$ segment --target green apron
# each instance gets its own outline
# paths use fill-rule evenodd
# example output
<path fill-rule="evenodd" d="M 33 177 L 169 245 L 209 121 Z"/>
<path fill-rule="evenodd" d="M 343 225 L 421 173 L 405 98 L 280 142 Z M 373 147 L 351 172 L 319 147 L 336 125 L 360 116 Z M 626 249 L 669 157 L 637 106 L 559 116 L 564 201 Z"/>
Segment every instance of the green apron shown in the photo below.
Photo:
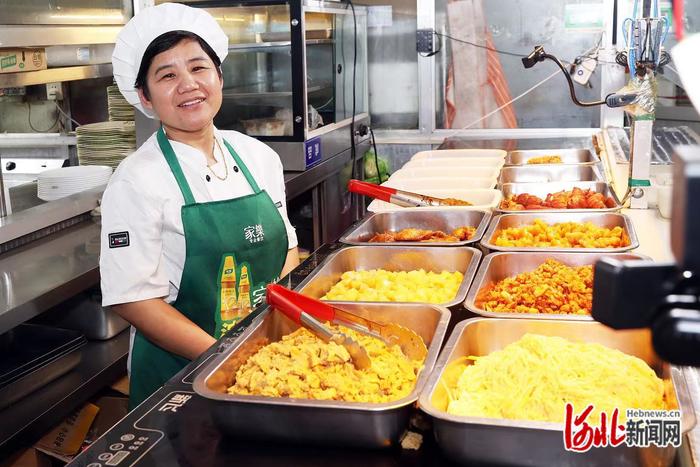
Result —
<path fill-rule="evenodd" d="M 261 190 L 243 162 L 227 141 L 223 142 L 252 189 L 253 194 L 234 199 L 202 203 L 196 202 L 169 141 L 161 127 L 156 134 L 159 146 L 179 186 L 185 201 L 181 211 L 186 247 L 186 256 L 177 299 L 172 306 L 208 333 L 217 339 L 243 317 L 253 307 L 263 301 L 266 285 L 278 279 L 286 258 L 288 241 L 284 222 L 277 208 L 267 192 Z M 188 360 L 169 352 L 154 344 L 137 330 L 132 348 L 130 384 L 130 405 L 134 407 L 147 398 L 187 364 Z"/>

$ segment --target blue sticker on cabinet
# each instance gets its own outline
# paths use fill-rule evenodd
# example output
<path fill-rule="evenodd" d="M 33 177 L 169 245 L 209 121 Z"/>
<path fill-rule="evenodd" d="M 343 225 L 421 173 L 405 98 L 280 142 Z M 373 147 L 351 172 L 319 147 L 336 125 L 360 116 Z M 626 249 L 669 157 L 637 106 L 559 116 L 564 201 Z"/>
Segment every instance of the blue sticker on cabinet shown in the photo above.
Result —
<path fill-rule="evenodd" d="M 305 166 L 307 169 L 319 163 L 322 158 L 321 141 L 320 137 L 316 137 L 305 142 Z"/>

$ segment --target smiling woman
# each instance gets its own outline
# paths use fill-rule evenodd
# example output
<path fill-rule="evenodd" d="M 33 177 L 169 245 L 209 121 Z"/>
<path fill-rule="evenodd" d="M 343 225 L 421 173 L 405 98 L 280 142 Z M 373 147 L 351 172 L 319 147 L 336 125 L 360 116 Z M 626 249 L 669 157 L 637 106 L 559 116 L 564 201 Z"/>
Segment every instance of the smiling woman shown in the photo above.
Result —
<path fill-rule="evenodd" d="M 277 154 L 265 144 L 238 132 L 216 130 L 212 120 L 221 107 L 223 82 L 220 67 L 228 52 L 228 39 L 213 17 L 201 9 L 167 3 L 143 10 L 124 27 L 117 39 L 112 60 L 115 78 L 124 97 L 150 118 L 158 118 L 163 126 L 119 166 L 106 189 L 102 202 L 102 243 L 100 261 L 103 306 L 110 306 L 133 325 L 134 332 L 130 357 L 130 403 L 134 407 L 205 350 L 262 301 L 266 284 L 280 278 L 298 263 L 296 234 L 287 217 L 282 165 Z"/>
<path fill-rule="evenodd" d="M 199 131 L 208 126 L 213 129 L 212 120 L 221 107 L 223 82 L 220 67 L 221 62 L 209 45 L 195 34 L 184 31 L 172 31 L 164 34 L 155 39 L 145 51 L 135 83 L 142 105 L 156 114 L 164 125 L 166 133 L 173 139 L 178 140 L 177 133 Z M 213 155 L 206 151 L 210 165 L 216 163 Z"/>

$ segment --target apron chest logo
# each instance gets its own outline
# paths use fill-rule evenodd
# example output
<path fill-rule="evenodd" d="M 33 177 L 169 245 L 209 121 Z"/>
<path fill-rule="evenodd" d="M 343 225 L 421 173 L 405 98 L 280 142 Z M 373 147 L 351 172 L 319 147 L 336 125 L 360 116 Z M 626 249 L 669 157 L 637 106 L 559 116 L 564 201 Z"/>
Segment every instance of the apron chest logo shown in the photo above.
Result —
<path fill-rule="evenodd" d="M 264 240 L 264 232 L 263 228 L 261 224 L 252 225 L 246 226 L 243 230 L 244 235 L 246 240 L 251 244 L 260 242 Z"/>
<path fill-rule="evenodd" d="M 115 248 L 126 247 L 130 245 L 129 232 L 126 231 L 122 232 L 117 232 L 108 234 L 109 244 L 109 248 Z"/>

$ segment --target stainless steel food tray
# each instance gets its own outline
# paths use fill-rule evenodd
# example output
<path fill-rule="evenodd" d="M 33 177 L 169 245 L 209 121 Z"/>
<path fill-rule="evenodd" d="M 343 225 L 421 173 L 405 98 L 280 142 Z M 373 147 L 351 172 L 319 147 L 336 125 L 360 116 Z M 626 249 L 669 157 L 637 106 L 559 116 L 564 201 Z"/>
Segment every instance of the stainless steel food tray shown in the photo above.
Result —
<path fill-rule="evenodd" d="M 463 463 L 478 463 L 506 465 L 597 466 L 634 466 L 645 465 L 668 466 L 674 460 L 676 448 L 632 448 L 625 445 L 615 448 L 595 448 L 583 454 L 565 451 L 563 443 L 563 424 L 556 423 L 470 417 L 450 415 L 444 411 L 445 390 L 440 381 L 447 365 L 459 358 L 470 355 L 483 356 L 500 349 L 529 333 L 559 337 L 588 342 L 596 342 L 643 359 L 661 378 L 673 380 L 671 399 L 676 399 L 682 412 L 682 433 L 689 431 L 695 425 L 695 416 L 688 389 L 682 370 L 663 362 L 653 351 L 649 330 L 616 331 L 595 322 L 570 322 L 547 320 L 523 320 L 475 318 L 458 323 L 444 348 L 419 400 L 420 408 L 433 418 L 433 430 L 438 444 L 448 457 Z"/>
<path fill-rule="evenodd" d="M 411 411 L 435 362 L 445 335 L 450 316 L 449 310 L 439 306 L 420 304 L 401 305 L 391 304 L 335 304 L 343 309 L 382 322 L 393 322 L 412 329 L 422 337 L 429 349 L 423 369 L 419 374 L 413 391 L 407 396 L 397 401 L 380 404 L 232 395 L 225 390 L 233 384 L 236 370 L 262 346 L 296 330 L 299 326 L 282 314 L 269 308 L 262 313 L 236 341 L 233 345 L 208 365 L 195 379 L 193 387 L 196 393 L 207 400 L 215 421 L 223 432 L 240 437 L 283 441 L 291 443 L 308 443 L 365 447 L 385 447 L 395 444 L 407 426 Z"/>
<path fill-rule="evenodd" d="M 100 289 L 96 287 L 76 295 L 70 299 L 53 308 L 51 313 L 45 314 L 48 321 L 59 327 L 78 330 L 84 334 L 88 339 L 97 340 L 105 340 L 110 339 L 129 327 L 129 323 L 122 318 L 110 307 L 101 307 L 101 301 L 102 297 Z"/>
<path fill-rule="evenodd" d="M 531 184 L 533 183 L 505 183 L 500 187 L 503 194 L 503 201 L 512 195 L 517 195 L 526 193 L 537 196 L 544 200 L 548 194 L 563 191 L 569 191 L 576 187 L 585 190 L 589 189 L 597 193 L 601 193 L 606 197 L 610 196 L 615 202 L 614 208 L 594 209 L 543 209 L 532 211 L 502 209 L 500 203 L 495 209 L 496 211 L 510 213 L 537 212 L 612 212 L 620 210 L 622 206 L 616 194 L 610 187 L 608 183 L 602 182 L 553 182 L 549 183 Z"/>
<path fill-rule="evenodd" d="M 408 271 L 422 269 L 435 272 L 448 271 L 452 272 L 459 271 L 464 275 L 463 280 L 454 299 L 440 305 L 448 307 L 463 302 L 476 271 L 481 255 L 479 250 L 469 247 L 455 247 L 451 248 L 431 247 L 351 246 L 340 250 L 332 254 L 299 285 L 298 290 L 306 295 L 316 298 L 324 296 L 332 286 L 339 282 L 343 273 L 350 271 L 381 269 L 392 271 Z M 338 302 L 342 303 L 357 303 L 355 302 Z"/>
<path fill-rule="evenodd" d="M 600 158 L 589 149 L 537 149 L 535 150 L 518 150 L 509 152 L 505 160 L 505 166 L 522 165 L 534 166 L 547 165 L 582 164 L 591 164 L 600 162 Z M 536 157 L 549 156 L 551 155 L 559 155 L 562 160 L 562 164 L 527 164 L 527 161 Z"/>
<path fill-rule="evenodd" d="M 486 248 L 496 251 L 529 251 L 536 252 L 546 251 L 569 252 L 604 252 L 609 253 L 629 251 L 638 247 L 639 242 L 631 221 L 626 215 L 615 213 L 558 212 L 554 213 L 549 212 L 527 211 L 521 214 L 504 214 L 493 217 L 488 229 L 482 238 L 481 245 Z M 580 223 L 591 222 L 597 226 L 607 228 L 622 227 L 629 237 L 630 245 L 617 248 L 574 248 L 552 247 L 509 247 L 499 246 L 494 243 L 496 232 L 503 229 L 531 225 L 536 219 L 540 219 L 549 224 L 568 222 L 576 222 Z"/>
<path fill-rule="evenodd" d="M 465 301 L 464 306 L 471 311 L 482 316 L 521 319 L 537 319 L 589 321 L 593 320 L 592 316 L 564 314 L 534 314 L 499 312 L 488 311 L 481 308 L 476 304 L 482 290 L 488 286 L 508 277 L 514 276 L 520 273 L 534 270 L 548 259 L 553 259 L 572 267 L 595 264 L 602 257 L 613 257 L 623 260 L 637 259 L 641 260 L 650 259 L 646 256 L 626 253 L 564 253 L 542 252 L 533 253 L 527 252 L 498 252 L 486 256 L 481 264 Z"/>
<path fill-rule="evenodd" d="M 399 211 L 375 213 L 367 217 L 359 224 L 352 227 L 340 238 L 340 242 L 352 245 L 420 246 L 426 247 L 431 246 L 462 246 L 478 242 L 482 237 L 488 226 L 491 218 L 490 212 L 479 210 L 432 210 L 430 211 Z M 469 226 L 476 227 L 476 231 L 473 237 L 467 240 L 458 242 L 398 242 L 384 243 L 376 242 L 370 243 L 369 241 L 375 234 L 390 231 L 397 231 L 408 228 L 432 230 L 438 230 L 448 233 L 461 226 Z"/>
<path fill-rule="evenodd" d="M 506 183 L 539 183 L 560 182 L 583 181 L 605 181 L 605 178 L 600 168 L 596 165 L 575 165 L 545 164 L 543 165 L 513 166 L 502 168 L 500 174 L 498 181 L 499 185 Z"/>

